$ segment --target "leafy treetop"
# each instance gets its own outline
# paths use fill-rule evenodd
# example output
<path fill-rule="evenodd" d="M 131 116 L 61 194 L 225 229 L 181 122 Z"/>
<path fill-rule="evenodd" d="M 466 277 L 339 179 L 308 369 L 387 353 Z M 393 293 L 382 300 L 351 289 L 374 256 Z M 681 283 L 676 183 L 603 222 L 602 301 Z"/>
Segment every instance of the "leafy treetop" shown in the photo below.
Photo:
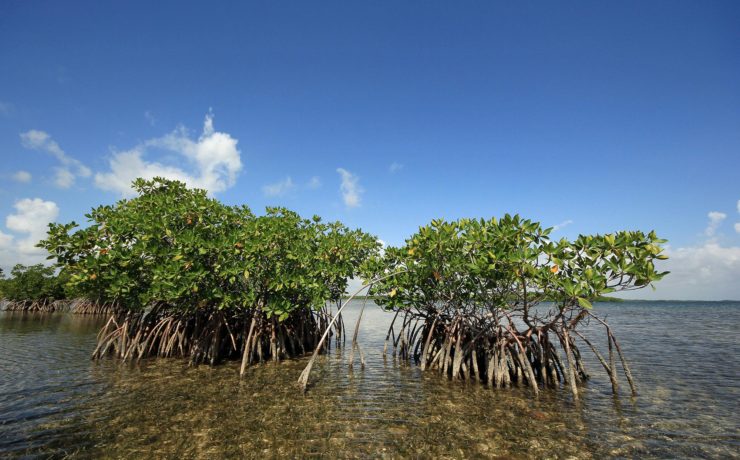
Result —
<path fill-rule="evenodd" d="M 482 308 L 524 311 L 545 300 L 558 302 L 562 311 L 567 308 L 591 308 L 591 301 L 612 292 L 642 288 L 660 279 L 668 273 L 656 271 L 654 261 L 666 259 L 660 246 L 664 241 L 651 232 L 625 231 L 602 235 L 580 236 L 574 241 L 550 241 L 551 228 L 544 229 L 536 222 L 507 214 L 501 219 L 463 219 L 456 221 L 435 220 L 423 227 L 400 248 L 387 248 L 384 255 L 368 261 L 363 268 L 365 278 L 372 279 L 388 273 L 400 272 L 395 276 L 374 285 L 371 293 L 382 297 L 377 301 L 388 308 L 414 308 L 431 311 L 441 308 Z"/>
<path fill-rule="evenodd" d="M 76 223 L 50 225 L 48 238 L 40 243 L 70 274 L 70 284 L 89 296 L 116 302 L 131 310 L 142 310 L 154 305 L 163 305 L 172 310 L 184 312 L 200 309 L 237 310 L 245 308 L 262 308 L 269 316 L 276 315 L 282 320 L 297 308 L 320 308 L 328 301 L 337 300 L 345 290 L 348 277 L 353 277 L 360 262 L 379 251 L 377 239 L 358 230 L 350 230 L 339 223 L 323 223 L 320 218 L 304 219 L 294 212 L 281 208 L 268 208 L 265 215 L 257 217 L 245 206 L 227 206 L 208 196 L 204 190 L 187 188 L 182 182 L 156 178 L 152 180 L 137 179 L 133 184 L 139 196 L 129 200 L 122 200 L 112 206 L 100 206 L 87 215 L 92 225 L 79 230 Z"/>

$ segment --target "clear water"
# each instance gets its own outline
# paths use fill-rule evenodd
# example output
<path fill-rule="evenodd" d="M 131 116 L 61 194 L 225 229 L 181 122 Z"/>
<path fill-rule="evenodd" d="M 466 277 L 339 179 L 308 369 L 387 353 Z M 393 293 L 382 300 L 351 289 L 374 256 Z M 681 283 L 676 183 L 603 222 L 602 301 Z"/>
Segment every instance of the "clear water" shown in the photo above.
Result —
<path fill-rule="evenodd" d="M 581 401 L 575 404 L 566 390 L 544 390 L 536 400 L 527 389 L 492 390 L 479 385 L 450 382 L 381 354 L 390 316 L 376 307 L 366 310 L 359 338 L 368 363 L 365 369 L 347 370 L 348 350 L 322 357 L 314 368 L 311 390 L 304 396 L 295 385 L 306 359 L 251 367 L 245 380 L 238 379 L 238 364 L 191 368 L 180 360 L 154 360 L 136 365 L 89 360 L 102 319 L 66 314 L 35 315 L 0 312 L 0 457 L 281 457 L 425 457 L 578 458 L 628 457 L 653 458 L 740 458 L 740 303 L 634 302 L 596 305 L 596 311 L 607 315 L 629 360 L 640 394 L 636 399 L 625 393 L 613 399 L 607 377 L 587 351 L 592 379 L 583 389 Z M 349 332 L 360 307 L 353 304 L 346 323 Z"/>

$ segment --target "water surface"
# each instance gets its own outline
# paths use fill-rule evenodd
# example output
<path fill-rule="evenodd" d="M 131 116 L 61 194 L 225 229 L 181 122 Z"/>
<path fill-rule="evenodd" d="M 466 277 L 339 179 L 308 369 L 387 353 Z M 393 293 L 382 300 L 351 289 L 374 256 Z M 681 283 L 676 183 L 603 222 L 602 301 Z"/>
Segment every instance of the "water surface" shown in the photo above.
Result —
<path fill-rule="evenodd" d="M 451 382 L 381 354 L 390 316 L 374 306 L 366 310 L 359 339 L 367 362 L 365 369 L 347 367 L 348 351 L 334 351 L 315 365 L 309 392 L 302 396 L 295 383 L 307 361 L 303 359 L 251 367 L 244 381 L 238 378 L 238 363 L 190 368 L 180 360 L 152 360 L 136 365 L 89 359 L 102 318 L 64 314 L 24 314 L 0 312 L 0 457 L 237 457 L 433 457 L 574 458 L 632 457 L 663 458 L 740 458 L 740 336 L 740 303 L 629 302 L 596 304 L 596 312 L 607 315 L 629 360 L 640 394 L 632 399 L 625 390 L 619 398 L 612 398 L 609 380 L 592 357 L 582 349 L 593 378 L 583 389 L 581 401 L 575 404 L 567 391 L 544 390 L 536 400 L 527 389 L 492 390 L 480 385 Z M 356 303 L 347 316 L 347 329 L 352 330 L 360 303 Z"/>

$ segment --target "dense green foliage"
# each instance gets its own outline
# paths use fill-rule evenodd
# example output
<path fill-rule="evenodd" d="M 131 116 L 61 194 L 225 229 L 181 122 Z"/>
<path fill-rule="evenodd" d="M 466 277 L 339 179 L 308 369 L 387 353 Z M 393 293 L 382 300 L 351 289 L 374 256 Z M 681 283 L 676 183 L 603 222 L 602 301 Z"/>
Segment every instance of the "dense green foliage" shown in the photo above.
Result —
<path fill-rule="evenodd" d="M 655 270 L 655 260 L 665 259 L 656 234 L 631 231 L 551 241 L 550 230 L 532 221 L 508 215 L 499 220 L 463 219 L 452 222 L 437 220 L 419 230 L 401 247 L 381 250 L 377 239 L 359 230 L 351 230 L 340 223 L 323 223 L 318 216 L 308 220 L 285 208 L 268 208 L 264 215 L 256 216 L 245 206 L 227 206 L 197 189 L 190 189 L 180 182 L 159 179 L 134 181 L 138 197 L 94 209 L 87 216 L 91 225 L 81 229 L 74 223 L 50 225 L 48 238 L 40 243 L 63 270 L 69 290 L 110 308 L 114 315 L 100 333 L 95 358 L 113 354 L 125 360 L 157 356 L 187 356 L 193 364 L 242 357 L 241 375 L 252 362 L 298 356 L 330 346 L 324 341 L 333 329 L 338 341 L 344 336 L 340 315 L 334 316 L 327 304 L 341 300 L 350 278 L 359 275 L 374 283 L 368 295 L 402 318 L 398 326 L 393 322 L 389 331 L 401 358 L 414 359 L 425 369 L 435 369 L 452 379 L 476 379 L 495 387 L 524 384 L 534 388 L 566 382 L 577 397 L 577 384 L 589 379 L 575 338 L 591 347 L 610 376 L 615 394 L 618 386 L 614 353 L 616 349 L 633 393 L 635 389 L 627 364 L 608 325 L 609 360 L 604 359 L 578 327 L 582 321 L 604 321 L 591 313 L 591 302 L 613 292 L 641 288 L 661 279 L 666 273 Z M 306 385 L 311 364 L 301 377 Z M 533 308 L 548 301 L 550 308 Z"/>
<path fill-rule="evenodd" d="M 118 304 L 130 311 L 142 311 L 155 306 L 183 313 L 205 310 L 232 311 L 247 308 L 260 308 L 269 318 L 275 315 L 282 321 L 295 310 L 305 308 L 319 310 L 329 301 L 337 301 L 344 292 L 348 278 L 352 277 L 361 261 L 378 251 L 379 244 L 375 238 L 358 230 L 350 230 L 339 223 L 323 223 L 320 218 L 304 219 L 297 214 L 282 208 L 269 208 L 264 216 L 257 217 L 245 206 L 227 206 L 208 196 L 204 190 L 188 189 L 183 183 L 162 179 L 147 181 L 140 179 L 134 182 L 139 196 L 129 200 L 122 200 L 112 206 L 100 206 L 87 215 L 91 225 L 80 230 L 75 223 L 51 225 L 48 238 L 40 244 L 70 273 L 70 284 L 87 296 Z"/>
<path fill-rule="evenodd" d="M 370 293 L 383 296 L 377 301 L 389 308 L 438 308 L 440 304 L 455 308 L 470 306 L 507 309 L 528 308 L 542 301 L 556 299 L 562 307 L 577 306 L 590 309 L 590 301 L 615 291 L 639 288 L 661 279 L 666 273 L 655 272 L 654 260 L 665 258 L 659 245 L 664 242 L 653 233 L 626 231 L 596 236 L 580 236 L 573 242 L 563 239 L 552 242 L 549 237 L 551 229 L 543 229 L 539 223 L 506 214 L 501 220 L 463 219 L 452 222 L 437 220 L 423 227 L 400 248 L 387 248 L 384 256 L 366 264 L 365 275 L 368 279 L 396 271 L 401 273 L 374 286 Z"/>
<path fill-rule="evenodd" d="M 57 277 L 55 267 L 46 267 L 41 264 L 29 266 L 18 264 L 11 269 L 10 278 L 5 279 L 4 276 L 0 276 L 0 297 L 12 301 L 51 301 L 65 298 L 64 286 L 67 278 L 64 272 Z"/>
<path fill-rule="evenodd" d="M 501 220 L 463 219 L 452 222 L 436 220 L 423 227 L 399 248 L 388 248 L 383 256 L 368 260 L 363 269 L 366 279 L 377 279 L 369 293 L 378 296 L 376 302 L 400 315 L 400 325 L 391 324 L 388 336 L 394 338 L 394 348 L 402 358 L 413 359 L 424 369 L 433 369 L 451 379 L 476 380 L 497 388 L 513 385 L 528 385 L 536 394 L 540 385 L 555 386 L 564 383 L 569 386 L 574 398 L 578 397 L 577 385 L 589 379 L 577 341 L 581 340 L 593 351 L 610 377 L 613 393 L 618 393 L 616 351 L 632 392 L 636 393 L 634 382 L 616 339 L 606 323 L 591 312 L 593 302 L 612 292 L 641 288 L 661 279 L 667 272 L 655 271 L 655 260 L 666 259 L 660 246 L 664 242 L 652 232 L 623 231 L 611 234 L 578 237 L 574 240 L 550 241 L 550 229 L 543 229 L 539 223 L 506 214 Z M 608 341 L 608 361 L 578 326 L 591 320 L 604 325 Z"/>

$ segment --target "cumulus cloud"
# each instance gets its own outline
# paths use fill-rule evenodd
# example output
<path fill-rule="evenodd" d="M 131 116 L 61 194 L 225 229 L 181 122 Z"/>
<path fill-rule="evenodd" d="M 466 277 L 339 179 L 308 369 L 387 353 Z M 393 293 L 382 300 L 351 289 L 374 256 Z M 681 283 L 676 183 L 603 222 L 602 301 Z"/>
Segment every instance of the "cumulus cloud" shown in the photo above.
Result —
<path fill-rule="evenodd" d="M 117 193 L 127 198 L 136 195 L 131 186 L 133 180 L 140 177 L 147 179 L 159 176 L 182 181 L 190 186 L 208 190 L 211 194 L 223 191 L 235 184 L 237 176 L 242 168 L 240 152 L 237 146 L 238 140 L 226 133 L 215 131 L 213 123 L 213 115 L 209 112 L 205 117 L 202 134 L 195 140 L 191 139 L 186 129 L 181 127 L 166 136 L 149 140 L 129 150 L 113 154 L 109 161 L 110 172 L 95 174 L 95 184 L 99 188 Z M 159 150 L 174 154 L 176 159 L 184 159 L 188 169 L 159 161 L 150 160 L 152 150 Z"/>
<path fill-rule="evenodd" d="M 389 172 L 393 174 L 403 169 L 404 165 L 397 162 L 393 162 L 389 167 Z"/>
<path fill-rule="evenodd" d="M 266 185 L 262 187 L 263 195 L 270 197 L 281 196 L 285 195 L 294 189 L 295 185 L 289 176 L 284 179 L 284 180 L 271 184 Z"/>
<path fill-rule="evenodd" d="M 704 232 L 706 240 L 700 244 L 675 248 L 668 245 L 664 252 L 670 259 L 656 262 L 656 269 L 660 271 L 670 271 L 671 273 L 655 284 L 656 291 L 645 289 L 625 294 L 625 297 L 655 299 L 694 300 L 740 300 L 740 247 L 723 243 L 724 238 L 718 232 L 720 225 L 727 217 L 725 213 L 714 211 L 708 213 L 709 220 Z M 740 232 L 740 223 L 734 225 L 736 231 Z"/>
<path fill-rule="evenodd" d="M 716 211 L 712 211 L 708 213 L 709 222 L 705 230 L 705 235 L 709 237 L 714 236 L 718 228 L 722 222 L 726 219 L 727 215 L 724 213 Z"/>
<path fill-rule="evenodd" d="M 90 169 L 78 160 L 69 156 L 49 134 L 43 131 L 34 129 L 20 134 L 21 142 L 25 148 L 33 150 L 44 151 L 50 154 L 58 160 L 61 166 L 55 169 L 55 184 L 61 188 L 69 188 L 74 184 L 76 177 L 89 177 L 92 173 Z"/>
<path fill-rule="evenodd" d="M 58 216 L 59 209 L 56 203 L 38 198 L 27 198 L 17 201 L 14 205 L 15 212 L 6 217 L 5 225 L 8 230 L 12 231 L 14 235 L 0 231 L 0 266 L 7 269 L 18 263 L 30 264 L 44 262 L 46 253 L 43 249 L 34 247 L 41 239 L 45 238 L 49 223 L 54 222 Z"/>
<path fill-rule="evenodd" d="M 342 168 L 338 168 L 337 171 L 341 178 L 340 191 L 345 205 L 350 208 L 359 207 L 361 203 L 360 195 L 364 192 L 359 185 L 359 177 L 356 175 Z"/>
<path fill-rule="evenodd" d="M 0 230 L 0 252 L 1 252 L 10 248 L 11 248 L 12 243 L 14 238 L 12 235 L 7 234 Z"/>
<path fill-rule="evenodd" d="M 740 300 L 740 283 L 737 282 L 740 277 L 740 247 L 734 246 L 723 246 L 713 240 L 697 246 L 683 247 L 675 249 L 667 247 L 665 253 L 670 258 L 665 261 L 659 261 L 656 268 L 661 271 L 672 272 L 655 284 L 656 290 L 645 289 L 631 292 L 626 297 L 680 300 Z"/>
<path fill-rule="evenodd" d="M 22 170 L 15 172 L 12 177 L 14 181 L 21 183 L 30 183 L 32 179 L 32 175 L 29 172 Z"/>

